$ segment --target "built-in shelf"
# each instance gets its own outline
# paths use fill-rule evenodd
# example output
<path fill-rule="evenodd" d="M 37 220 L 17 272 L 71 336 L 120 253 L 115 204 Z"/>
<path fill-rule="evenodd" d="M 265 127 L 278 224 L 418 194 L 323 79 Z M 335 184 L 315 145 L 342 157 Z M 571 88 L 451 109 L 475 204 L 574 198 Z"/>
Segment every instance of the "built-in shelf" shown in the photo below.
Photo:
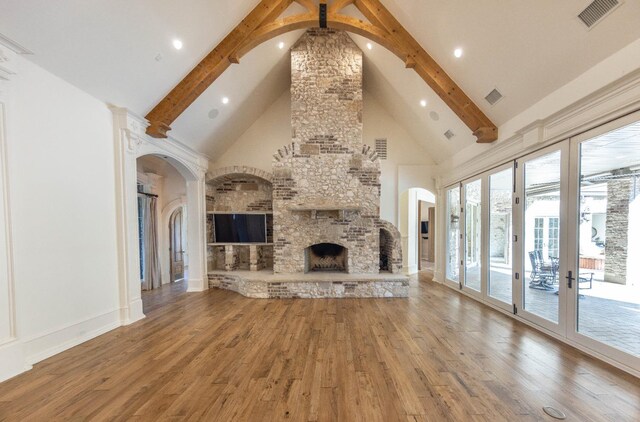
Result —
<path fill-rule="evenodd" d="M 273 246 L 273 243 L 207 243 L 208 246 Z"/>

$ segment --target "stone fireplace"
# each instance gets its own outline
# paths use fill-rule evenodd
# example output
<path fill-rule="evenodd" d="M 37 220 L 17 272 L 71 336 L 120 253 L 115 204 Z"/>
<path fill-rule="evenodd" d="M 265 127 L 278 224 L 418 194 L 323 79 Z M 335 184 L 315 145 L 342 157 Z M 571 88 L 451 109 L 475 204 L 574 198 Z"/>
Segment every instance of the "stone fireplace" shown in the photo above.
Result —
<path fill-rule="evenodd" d="M 362 142 L 362 52 L 345 32 L 328 29 L 314 29 L 306 32 L 292 49 L 291 55 L 292 71 L 292 124 L 293 142 L 279 150 L 274 156 L 273 169 L 274 254 L 274 273 L 303 273 L 307 268 L 305 260 L 307 245 L 325 243 L 343 245 L 349 251 L 345 270 L 350 273 L 370 274 L 379 272 L 379 237 L 380 165 L 374 150 Z"/>
<path fill-rule="evenodd" d="M 312 245 L 305 249 L 305 273 L 312 272 L 347 272 L 348 258 L 347 260 L 348 250 L 340 245 L 329 243 L 322 243 L 318 244 Z"/>
<path fill-rule="evenodd" d="M 400 234 L 396 227 L 380 218 L 380 163 L 374 149 L 363 143 L 363 107 L 362 52 L 346 33 L 338 30 L 315 28 L 307 31 L 291 49 L 291 108 L 292 140 L 274 154 L 270 178 L 273 219 L 273 271 L 268 274 L 221 272 L 210 273 L 211 285 L 234 290 L 252 297 L 408 297 L 408 278 L 400 274 L 402 259 Z M 214 196 L 230 193 L 215 191 Z"/>

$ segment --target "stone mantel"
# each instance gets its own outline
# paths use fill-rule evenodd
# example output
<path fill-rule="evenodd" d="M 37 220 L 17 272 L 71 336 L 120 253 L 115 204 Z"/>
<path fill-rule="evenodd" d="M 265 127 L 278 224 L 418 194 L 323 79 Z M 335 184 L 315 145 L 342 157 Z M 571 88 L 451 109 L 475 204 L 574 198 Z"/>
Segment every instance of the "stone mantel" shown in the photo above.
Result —
<path fill-rule="evenodd" d="M 363 208 L 359 205 L 349 204 L 325 203 L 306 203 L 304 204 L 292 204 L 287 208 L 291 211 L 297 212 L 332 211 L 348 211 L 355 212 L 359 211 Z"/>

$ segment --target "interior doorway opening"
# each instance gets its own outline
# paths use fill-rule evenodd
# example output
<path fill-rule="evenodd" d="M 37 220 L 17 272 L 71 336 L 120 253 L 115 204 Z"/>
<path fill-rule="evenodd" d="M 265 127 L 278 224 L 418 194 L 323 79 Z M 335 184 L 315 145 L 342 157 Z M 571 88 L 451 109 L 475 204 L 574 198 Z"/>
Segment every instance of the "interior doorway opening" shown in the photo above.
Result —
<path fill-rule="evenodd" d="M 170 161 L 161 156 L 147 155 L 137 159 L 138 229 L 140 272 L 140 287 L 144 291 L 157 289 L 166 284 L 186 279 L 188 268 L 187 242 L 186 179 Z"/>

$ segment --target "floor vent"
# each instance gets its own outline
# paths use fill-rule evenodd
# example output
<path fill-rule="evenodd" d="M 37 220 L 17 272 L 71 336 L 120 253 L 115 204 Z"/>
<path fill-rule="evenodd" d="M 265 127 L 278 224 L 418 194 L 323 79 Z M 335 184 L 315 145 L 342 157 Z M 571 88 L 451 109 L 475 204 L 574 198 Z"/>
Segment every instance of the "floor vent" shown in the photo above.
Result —
<path fill-rule="evenodd" d="M 376 139 L 375 142 L 375 147 L 377 155 L 380 160 L 386 160 L 387 158 L 387 140 L 386 138 L 382 138 L 380 139 Z"/>
<path fill-rule="evenodd" d="M 444 134 L 444 135 L 448 140 L 452 139 L 455 135 L 451 130 L 447 130 Z"/>
<path fill-rule="evenodd" d="M 618 0 L 595 0 L 580 13 L 578 17 L 584 24 L 587 28 L 591 28 L 604 17 L 622 3 Z"/>
<path fill-rule="evenodd" d="M 503 98 L 503 96 L 497 89 L 493 89 L 485 98 L 485 99 L 490 105 L 494 105 Z"/>

